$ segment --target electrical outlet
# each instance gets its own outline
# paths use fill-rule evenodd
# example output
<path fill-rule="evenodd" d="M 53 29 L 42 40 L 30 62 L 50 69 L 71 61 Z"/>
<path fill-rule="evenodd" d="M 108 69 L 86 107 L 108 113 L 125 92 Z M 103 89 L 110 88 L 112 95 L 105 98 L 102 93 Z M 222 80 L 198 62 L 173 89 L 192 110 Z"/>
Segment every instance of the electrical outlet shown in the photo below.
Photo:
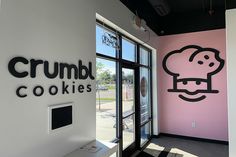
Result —
<path fill-rule="evenodd" d="M 196 128 L 196 122 L 194 120 L 192 123 L 192 128 Z"/>

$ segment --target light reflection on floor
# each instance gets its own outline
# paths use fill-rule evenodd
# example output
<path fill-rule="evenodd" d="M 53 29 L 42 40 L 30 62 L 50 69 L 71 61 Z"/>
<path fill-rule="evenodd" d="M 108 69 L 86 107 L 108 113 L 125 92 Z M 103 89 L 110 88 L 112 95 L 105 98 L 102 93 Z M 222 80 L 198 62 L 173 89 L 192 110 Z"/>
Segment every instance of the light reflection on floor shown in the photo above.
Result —
<path fill-rule="evenodd" d="M 145 152 L 155 157 L 161 156 L 170 157 L 228 157 L 229 155 L 229 150 L 228 145 L 215 143 L 211 143 L 202 141 L 197 141 L 185 139 L 171 137 L 165 136 L 160 136 L 162 137 L 152 139 L 151 143 L 148 146 L 144 151 Z"/>
<path fill-rule="evenodd" d="M 200 157 L 196 155 L 195 155 L 180 149 L 176 148 L 170 148 L 172 149 L 166 148 L 165 147 L 152 143 L 145 149 L 145 152 L 155 157 L 158 157 L 161 153 L 163 151 L 167 151 L 169 152 L 167 156 L 168 157 Z"/>

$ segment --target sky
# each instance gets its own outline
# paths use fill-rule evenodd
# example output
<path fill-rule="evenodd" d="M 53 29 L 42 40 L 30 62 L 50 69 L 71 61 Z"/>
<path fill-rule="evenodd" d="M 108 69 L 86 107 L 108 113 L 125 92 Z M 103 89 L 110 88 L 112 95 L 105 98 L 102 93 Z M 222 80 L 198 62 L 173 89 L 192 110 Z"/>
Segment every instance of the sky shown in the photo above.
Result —
<path fill-rule="evenodd" d="M 115 33 L 107 31 L 99 25 L 96 25 L 96 52 L 98 53 L 107 55 L 112 57 L 116 57 L 116 48 L 107 45 L 102 42 L 102 37 L 104 34 L 108 36 L 108 33 L 114 36 L 116 36 Z M 134 42 L 127 40 L 129 39 L 122 38 L 122 58 L 127 60 L 134 61 L 135 61 L 135 56 L 136 48 L 135 43 L 132 43 Z M 96 62 L 100 62 L 105 66 L 105 70 L 109 70 L 112 74 L 115 74 L 115 62 L 98 58 L 97 58 Z M 145 61 L 148 57 L 147 53 L 141 53 L 142 57 L 141 63 L 146 63 Z M 143 49 L 141 49 L 141 51 L 146 51 Z"/>
<path fill-rule="evenodd" d="M 96 28 L 96 52 L 99 53 L 107 55 L 113 57 L 115 57 L 116 53 L 116 49 L 111 46 L 105 45 L 107 44 L 102 43 L 102 37 L 105 33 L 107 35 L 108 33 L 114 36 L 116 36 L 115 33 L 109 32 L 102 28 L 101 26 L 97 25 Z M 122 38 L 122 51 L 123 59 L 129 60 L 131 61 L 135 61 L 135 54 L 136 48 L 135 43 L 134 43 L 131 41 L 126 40 L 128 39 Z"/>

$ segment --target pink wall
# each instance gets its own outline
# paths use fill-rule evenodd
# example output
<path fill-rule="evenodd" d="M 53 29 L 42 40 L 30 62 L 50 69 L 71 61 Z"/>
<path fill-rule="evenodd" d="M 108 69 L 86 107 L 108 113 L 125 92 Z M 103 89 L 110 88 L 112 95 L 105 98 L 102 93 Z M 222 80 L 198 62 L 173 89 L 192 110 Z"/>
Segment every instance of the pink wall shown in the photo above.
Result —
<path fill-rule="evenodd" d="M 171 72 L 178 74 L 177 80 L 180 80 L 177 84 L 177 89 L 186 89 L 191 92 L 198 90 L 200 92 L 195 95 L 190 95 L 180 90 L 173 92 L 168 92 L 167 89 L 173 89 L 173 76 L 169 75 L 162 67 L 162 62 L 165 56 L 170 52 L 174 50 L 179 50 L 185 46 L 190 45 L 197 45 L 203 48 L 213 48 L 219 51 L 219 57 L 224 60 L 226 56 L 226 43 L 225 29 L 219 29 L 221 30 L 206 31 L 202 32 L 190 33 L 160 37 L 158 44 L 158 67 L 160 67 L 158 73 L 158 88 L 159 92 L 158 95 L 160 126 L 160 132 L 188 136 L 228 141 L 227 108 L 227 100 L 226 77 L 226 62 L 221 70 L 219 67 L 220 71 L 211 77 L 211 79 L 207 79 L 207 74 L 220 66 L 220 62 L 215 59 L 215 53 L 207 49 L 201 49 L 199 54 L 194 59 L 191 63 L 188 58 L 199 49 L 196 48 L 189 48 L 181 52 L 179 51 L 168 58 L 166 64 Z M 208 83 L 203 81 L 199 86 L 195 80 L 182 82 L 180 79 L 185 79 L 187 78 L 191 78 L 207 80 L 212 80 L 212 90 L 207 90 L 209 82 Z M 205 95 L 207 98 L 193 102 L 187 101 L 179 97 L 180 94 L 188 98 L 194 99 Z M 219 93 L 212 93 L 214 89 L 219 91 Z M 192 122 L 195 122 L 196 126 L 192 127 Z M 199 61 L 203 61 L 204 64 L 199 64 Z M 213 62 L 214 66 L 210 66 L 208 65 Z"/>

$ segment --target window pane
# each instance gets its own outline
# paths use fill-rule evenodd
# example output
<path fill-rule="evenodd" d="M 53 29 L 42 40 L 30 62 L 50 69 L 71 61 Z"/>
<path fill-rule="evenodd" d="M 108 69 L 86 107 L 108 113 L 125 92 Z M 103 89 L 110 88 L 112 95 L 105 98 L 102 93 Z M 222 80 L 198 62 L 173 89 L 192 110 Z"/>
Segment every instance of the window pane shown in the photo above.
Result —
<path fill-rule="evenodd" d="M 96 116 L 97 128 L 96 126 L 97 139 L 105 141 L 110 141 L 116 138 L 116 85 L 115 81 L 116 77 L 116 69 L 115 71 L 116 66 L 115 62 L 97 58 L 96 61 L 96 112 Z"/>
<path fill-rule="evenodd" d="M 146 49 L 142 48 L 140 48 L 140 64 L 145 65 L 147 65 L 148 67 L 149 63 L 149 53 Z"/>
<path fill-rule="evenodd" d="M 102 54 L 113 57 L 116 57 L 116 48 L 114 46 L 114 42 L 112 42 L 114 38 L 109 38 L 111 37 L 115 37 L 117 36 L 113 33 L 105 29 L 98 25 L 96 25 L 96 52 L 100 54 Z"/>
<path fill-rule="evenodd" d="M 134 112 L 134 70 L 130 69 L 122 68 L 122 103 L 123 117 L 125 117 Z"/>
<path fill-rule="evenodd" d="M 136 55 L 136 48 L 135 44 L 130 41 L 126 40 L 127 39 L 122 38 L 122 58 L 129 61 L 135 62 L 136 60 L 135 61 Z"/>
<path fill-rule="evenodd" d="M 141 128 L 141 145 L 143 145 L 147 140 L 148 142 L 149 137 L 150 139 L 150 133 L 151 135 L 150 130 L 151 130 L 150 127 L 150 122 L 148 123 L 142 127 Z"/>
<path fill-rule="evenodd" d="M 140 68 L 140 108 L 141 114 L 140 119 L 141 117 L 141 124 L 146 121 L 149 120 L 150 114 L 150 85 L 149 87 L 150 82 L 149 73 L 149 69 L 147 68 L 142 68 L 144 67 Z"/>
<path fill-rule="evenodd" d="M 135 116 L 134 114 L 124 119 L 123 120 L 123 150 L 128 147 L 128 146 L 134 142 L 135 138 L 135 132 L 134 130 L 135 122 L 134 118 L 135 120 Z"/>

